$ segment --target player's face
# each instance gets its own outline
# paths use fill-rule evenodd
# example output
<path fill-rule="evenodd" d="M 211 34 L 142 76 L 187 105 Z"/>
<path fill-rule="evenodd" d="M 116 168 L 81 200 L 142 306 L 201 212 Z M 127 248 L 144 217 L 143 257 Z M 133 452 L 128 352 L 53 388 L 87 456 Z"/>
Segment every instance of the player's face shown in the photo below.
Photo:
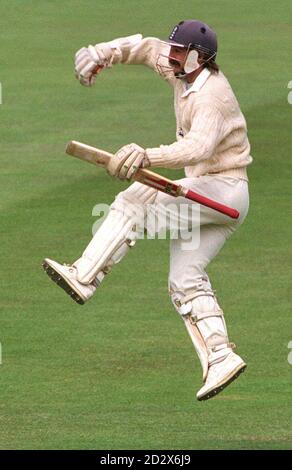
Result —
<path fill-rule="evenodd" d="M 186 58 L 188 52 L 186 48 L 175 46 L 171 46 L 171 47 L 169 55 L 169 64 L 173 69 L 173 71 L 175 75 L 180 73 L 184 71 L 183 67 L 185 62 Z"/>

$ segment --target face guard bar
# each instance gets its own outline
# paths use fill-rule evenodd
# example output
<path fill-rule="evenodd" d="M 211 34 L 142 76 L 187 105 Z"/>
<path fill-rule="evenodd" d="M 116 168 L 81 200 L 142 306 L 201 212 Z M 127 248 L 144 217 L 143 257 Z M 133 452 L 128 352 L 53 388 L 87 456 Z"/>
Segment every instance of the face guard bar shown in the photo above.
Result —
<path fill-rule="evenodd" d="M 179 65 L 183 70 L 183 67 L 184 63 L 179 61 L 175 58 L 168 56 L 164 54 L 159 54 L 157 57 L 156 63 L 156 67 L 160 75 L 162 75 L 164 78 L 169 79 L 174 77 L 178 78 L 178 77 L 174 72 L 174 70 L 172 65 Z"/>
<path fill-rule="evenodd" d="M 207 54 L 213 58 L 215 59 L 217 54 L 217 52 L 213 50 L 211 50 L 197 43 L 196 44 L 192 43 L 189 43 L 188 46 L 172 41 L 168 41 L 160 40 L 161 42 L 170 46 L 178 47 L 186 49 L 189 51 L 193 49 L 195 49 L 199 52 L 201 52 Z"/>

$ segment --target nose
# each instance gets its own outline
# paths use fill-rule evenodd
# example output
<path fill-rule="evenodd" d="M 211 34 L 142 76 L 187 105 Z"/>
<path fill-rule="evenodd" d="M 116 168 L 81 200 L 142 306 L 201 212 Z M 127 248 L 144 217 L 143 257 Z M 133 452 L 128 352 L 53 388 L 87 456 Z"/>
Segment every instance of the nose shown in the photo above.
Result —
<path fill-rule="evenodd" d="M 182 70 L 182 66 L 180 62 L 181 61 L 179 61 L 174 58 L 171 58 L 170 56 L 169 61 L 169 65 L 173 68 L 174 72 L 175 73 L 180 72 Z"/>
<path fill-rule="evenodd" d="M 170 57 L 169 60 L 169 65 L 173 66 L 174 67 L 180 67 L 180 65 L 181 65 L 179 61 L 175 59 Z"/>

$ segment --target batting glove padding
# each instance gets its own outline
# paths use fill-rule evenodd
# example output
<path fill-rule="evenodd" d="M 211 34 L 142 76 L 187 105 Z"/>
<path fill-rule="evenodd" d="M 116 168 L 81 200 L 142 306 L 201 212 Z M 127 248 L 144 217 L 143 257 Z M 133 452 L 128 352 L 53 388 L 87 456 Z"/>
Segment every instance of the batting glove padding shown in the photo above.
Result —
<path fill-rule="evenodd" d="M 135 174 L 139 168 L 143 168 L 147 166 L 147 160 L 145 152 L 143 148 L 136 144 L 132 143 L 124 146 L 111 158 L 107 166 L 107 170 L 110 175 L 118 178 L 122 180 L 130 180 Z"/>
<path fill-rule="evenodd" d="M 111 47 L 106 43 L 102 43 L 95 46 L 90 45 L 86 47 L 81 48 L 75 55 L 75 75 L 82 85 L 87 86 L 92 86 L 95 82 L 97 73 L 98 73 L 105 67 L 109 67 L 111 64 L 112 54 L 113 52 Z"/>

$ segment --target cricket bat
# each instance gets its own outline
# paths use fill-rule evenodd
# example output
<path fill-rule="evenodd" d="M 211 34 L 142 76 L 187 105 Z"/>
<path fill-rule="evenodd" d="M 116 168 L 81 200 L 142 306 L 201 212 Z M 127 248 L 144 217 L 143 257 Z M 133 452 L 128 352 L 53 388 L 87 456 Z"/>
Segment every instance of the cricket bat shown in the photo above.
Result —
<path fill-rule="evenodd" d="M 133 177 L 134 180 L 175 197 L 181 196 L 217 211 L 234 219 L 238 218 L 240 214 L 237 210 L 229 207 L 218 202 L 201 195 L 194 191 L 184 187 L 165 177 L 148 170 L 149 169 L 139 169 Z M 66 147 L 66 153 L 70 155 L 98 166 L 106 166 L 108 160 L 114 156 L 110 153 L 77 141 L 70 141 Z"/>

